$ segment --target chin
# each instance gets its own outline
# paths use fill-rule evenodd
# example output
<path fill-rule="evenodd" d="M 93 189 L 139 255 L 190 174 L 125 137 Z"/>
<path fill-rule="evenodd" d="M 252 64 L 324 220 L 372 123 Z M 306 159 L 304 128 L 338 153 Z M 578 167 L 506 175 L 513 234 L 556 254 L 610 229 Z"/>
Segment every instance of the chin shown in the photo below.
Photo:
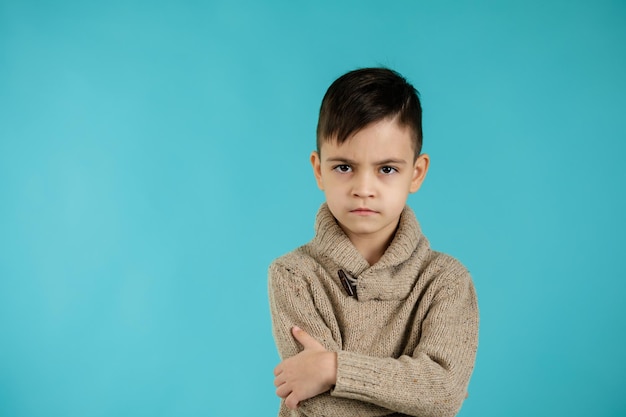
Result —
<path fill-rule="evenodd" d="M 339 224 L 344 230 L 349 232 L 353 234 L 364 235 L 372 234 L 378 232 L 383 228 L 378 225 L 373 225 L 355 224 L 355 222 L 344 222 L 339 219 Z"/>

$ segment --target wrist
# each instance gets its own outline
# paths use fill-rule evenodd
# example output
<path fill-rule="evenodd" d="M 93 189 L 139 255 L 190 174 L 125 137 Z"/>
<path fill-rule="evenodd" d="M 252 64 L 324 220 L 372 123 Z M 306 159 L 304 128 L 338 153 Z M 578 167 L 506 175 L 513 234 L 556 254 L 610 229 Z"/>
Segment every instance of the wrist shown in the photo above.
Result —
<path fill-rule="evenodd" d="M 327 384 L 331 387 L 336 384 L 337 376 L 337 352 L 326 352 L 325 364 L 326 372 L 326 376 L 327 374 L 326 380 Z"/>

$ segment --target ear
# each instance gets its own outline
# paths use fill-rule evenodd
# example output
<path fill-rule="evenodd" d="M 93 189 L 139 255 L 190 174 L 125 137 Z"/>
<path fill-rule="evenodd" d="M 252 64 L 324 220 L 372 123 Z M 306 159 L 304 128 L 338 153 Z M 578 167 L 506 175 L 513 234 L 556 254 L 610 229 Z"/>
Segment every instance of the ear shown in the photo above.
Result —
<path fill-rule="evenodd" d="M 414 193 L 419 190 L 426 176 L 429 167 L 430 159 L 427 154 L 420 154 L 417 158 L 414 164 L 414 170 L 413 175 L 409 189 L 410 193 Z"/>
<path fill-rule="evenodd" d="M 314 175 L 319 189 L 324 191 L 321 170 L 321 159 L 319 154 L 316 150 L 311 153 L 310 159 L 313 170 Z"/>

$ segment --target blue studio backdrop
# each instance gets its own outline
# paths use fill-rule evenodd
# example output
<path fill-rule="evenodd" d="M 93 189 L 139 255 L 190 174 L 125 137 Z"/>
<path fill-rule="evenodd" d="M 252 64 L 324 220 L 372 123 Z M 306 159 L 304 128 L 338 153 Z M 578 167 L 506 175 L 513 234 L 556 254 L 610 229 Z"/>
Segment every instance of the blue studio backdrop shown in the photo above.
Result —
<path fill-rule="evenodd" d="M 480 345 L 476 367 L 460 416 L 626 416 L 626 314 L 624 269 L 626 193 L 626 4 L 622 1 L 518 1 L 500 2 L 346 1 L 342 2 L 116 1 L 105 2 L 0 0 L 0 417 L 159 416 L 273 416 L 278 410 L 271 372 L 279 360 L 272 340 L 265 275 L 271 260 L 312 238 L 314 215 L 323 199 L 311 173 L 307 157 L 314 147 L 317 112 L 325 90 L 336 77 L 358 67 L 384 65 L 400 71 L 419 89 L 424 107 L 424 149 L 433 160 L 425 185 L 409 200 L 434 248 L 457 256 L 473 273 L 481 311 Z"/>

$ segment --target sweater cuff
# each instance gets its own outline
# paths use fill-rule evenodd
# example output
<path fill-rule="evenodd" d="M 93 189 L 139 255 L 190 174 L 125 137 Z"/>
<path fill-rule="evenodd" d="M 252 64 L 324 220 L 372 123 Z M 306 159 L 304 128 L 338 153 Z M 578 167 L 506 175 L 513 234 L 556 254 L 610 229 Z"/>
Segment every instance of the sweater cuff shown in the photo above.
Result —
<path fill-rule="evenodd" d="M 380 394 L 381 376 L 383 369 L 370 361 L 364 360 L 363 356 L 353 352 L 339 351 L 337 354 L 337 377 L 335 386 L 331 393 L 332 396 L 368 401 Z"/>

